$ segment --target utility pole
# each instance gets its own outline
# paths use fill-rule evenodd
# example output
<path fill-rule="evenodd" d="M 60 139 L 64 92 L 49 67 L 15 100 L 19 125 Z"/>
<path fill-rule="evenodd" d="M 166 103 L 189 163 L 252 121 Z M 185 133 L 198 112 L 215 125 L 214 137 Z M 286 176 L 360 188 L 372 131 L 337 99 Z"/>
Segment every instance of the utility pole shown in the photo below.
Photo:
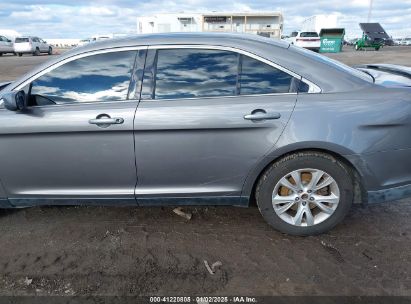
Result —
<path fill-rule="evenodd" d="M 372 10 L 373 0 L 370 0 L 369 4 L 369 8 L 367 20 L 367 23 L 369 23 L 371 18 Z"/>

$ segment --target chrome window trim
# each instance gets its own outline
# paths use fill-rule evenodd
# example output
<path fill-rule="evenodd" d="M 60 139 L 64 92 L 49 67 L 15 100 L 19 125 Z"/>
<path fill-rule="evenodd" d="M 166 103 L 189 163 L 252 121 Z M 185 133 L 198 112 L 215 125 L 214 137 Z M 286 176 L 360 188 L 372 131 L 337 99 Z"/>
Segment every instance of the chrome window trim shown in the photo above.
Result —
<path fill-rule="evenodd" d="M 143 99 L 139 102 L 149 103 L 151 102 L 156 103 L 164 101 L 187 100 L 209 99 L 233 98 L 246 97 L 254 97 L 275 96 L 292 95 L 296 95 L 299 93 L 295 92 L 288 92 L 286 93 L 275 93 L 257 94 L 237 95 L 216 96 L 193 97 L 178 98 L 174 98 L 154 99 Z"/>
<path fill-rule="evenodd" d="M 78 54 L 72 56 L 55 63 L 34 75 L 33 75 L 14 87 L 11 91 L 20 90 L 33 81 L 47 73 L 67 63 L 78 59 L 95 55 L 100 54 L 127 51 L 136 51 L 144 49 L 147 49 L 147 46 L 136 46 L 132 47 L 128 47 L 110 48 L 98 50 L 91 51 Z"/>
<path fill-rule="evenodd" d="M 306 83 L 309 87 L 308 93 L 321 93 L 322 89 L 312 82 L 293 72 L 271 61 L 247 51 L 238 48 L 213 45 L 191 45 L 184 44 L 180 45 L 159 45 L 143 46 L 121 47 L 108 48 L 104 49 L 91 51 L 78 54 L 71 56 L 55 63 L 20 83 L 15 85 L 11 90 L 13 91 L 20 90 L 33 81 L 47 73 L 69 62 L 82 58 L 99 54 L 125 51 L 159 49 L 176 49 L 180 48 L 195 49 L 206 49 L 230 51 L 245 55 L 269 65 L 282 71 Z M 226 97 L 249 96 L 263 96 L 270 95 L 293 94 L 297 93 L 269 93 L 267 94 L 257 94 L 228 96 Z"/>
<path fill-rule="evenodd" d="M 304 78 L 300 75 L 288 69 L 269 60 L 265 58 L 245 50 L 234 47 L 220 46 L 216 45 L 198 44 L 190 45 L 192 44 L 184 44 L 178 45 L 152 45 L 148 46 L 148 50 L 155 49 L 155 50 L 162 49 L 177 49 L 181 48 L 190 49 L 204 49 L 217 50 L 230 51 L 245 55 L 252 58 L 262 62 L 286 73 L 302 81 L 308 85 L 309 89 L 307 93 L 321 93 L 321 88 L 312 82 Z M 292 93 L 270 93 L 266 94 L 244 95 L 235 95 L 238 96 L 248 96 L 265 95 L 294 94 Z"/>
<path fill-rule="evenodd" d="M 303 77 L 302 76 L 301 81 L 305 83 L 309 86 L 309 88 L 308 92 L 305 93 L 308 93 L 312 94 L 315 93 L 320 93 L 322 92 L 321 88 L 312 82 Z"/>

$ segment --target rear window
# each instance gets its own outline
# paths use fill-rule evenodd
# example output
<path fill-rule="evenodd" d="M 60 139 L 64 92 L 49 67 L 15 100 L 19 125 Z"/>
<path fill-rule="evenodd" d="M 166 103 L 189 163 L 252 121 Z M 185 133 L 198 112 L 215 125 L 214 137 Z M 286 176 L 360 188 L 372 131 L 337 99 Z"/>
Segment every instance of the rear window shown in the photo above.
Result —
<path fill-rule="evenodd" d="M 260 61 L 241 54 L 241 70 L 239 84 L 240 82 L 240 94 L 243 95 L 259 94 L 282 93 L 289 93 L 291 82 L 293 77 L 286 73 Z"/>
<path fill-rule="evenodd" d="M 315 32 L 301 32 L 300 37 L 318 37 L 318 34 Z"/>
<path fill-rule="evenodd" d="M 29 42 L 29 38 L 16 38 L 15 41 L 15 43 L 20 43 Z"/>
<path fill-rule="evenodd" d="M 238 67 L 238 55 L 232 52 L 219 50 L 179 49 L 166 49 L 158 51 L 155 85 L 155 99 L 169 99 L 218 96 L 231 96 L 236 95 Z"/>

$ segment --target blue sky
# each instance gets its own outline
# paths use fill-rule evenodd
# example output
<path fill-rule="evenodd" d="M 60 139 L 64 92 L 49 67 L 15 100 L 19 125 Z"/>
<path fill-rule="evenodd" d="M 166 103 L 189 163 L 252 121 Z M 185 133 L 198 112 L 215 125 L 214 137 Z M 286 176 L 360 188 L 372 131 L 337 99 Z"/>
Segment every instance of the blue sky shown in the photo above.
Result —
<path fill-rule="evenodd" d="M 284 32 L 286 33 L 299 28 L 302 20 L 312 15 L 319 14 L 338 14 L 341 26 L 345 26 L 349 36 L 360 34 L 358 23 L 366 21 L 368 13 L 369 0 L 321 0 L 317 1 L 301 0 L 280 0 L 276 1 L 262 0 L 243 1 L 239 0 L 183 0 L 179 1 L 167 0 L 127 0 L 75 1 L 65 0 L 0 0 L 0 29 L 8 29 L 15 30 L 22 34 L 38 35 L 44 38 L 83 38 L 98 34 L 119 33 L 133 33 L 136 29 L 136 17 L 155 13 L 174 12 L 233 11 L 281 11 L 284 15 Z M 371 22 L 380 22 L 390 35 L 397 36 L 411 36 L 411 0 L 374 0 Z"/>

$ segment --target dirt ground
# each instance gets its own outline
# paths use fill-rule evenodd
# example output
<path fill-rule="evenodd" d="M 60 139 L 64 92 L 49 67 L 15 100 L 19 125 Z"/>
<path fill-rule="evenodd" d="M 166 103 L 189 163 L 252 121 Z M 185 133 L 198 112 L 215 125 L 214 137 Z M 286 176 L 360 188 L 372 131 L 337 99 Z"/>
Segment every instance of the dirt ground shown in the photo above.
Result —
<path fill-rule="evenodd" d="M 263 220 L 255 206 L 248 208 L 238 208 L 216 207 L 183 209 L 193 215 L 191 220 L 187 220 L 173 213 L 171 208 L 47 207 L 0 211 L 0 295 L 229 295 L 396 295 L 411 296 L 411 199 L 401 201 L 377 205 L 355 206 L 343 223 L 327 234 L 315 237 L 293 237 L 273 231 Z M 380 51 L 354 52 L 350 50 L 329 56 L 350 64 L 380 62 L 410 65 L 411 48 L 384 48 Z M 3 56 L 0 60 L 0 80 L 13 79 L 45 59 L 49 56 L 25 56 L 21 57 Z M 221 266 L 216 265 L 214 274 L 210 274 L 205 266 L 205 261 L 210 265 L 221 261 Z"/>

